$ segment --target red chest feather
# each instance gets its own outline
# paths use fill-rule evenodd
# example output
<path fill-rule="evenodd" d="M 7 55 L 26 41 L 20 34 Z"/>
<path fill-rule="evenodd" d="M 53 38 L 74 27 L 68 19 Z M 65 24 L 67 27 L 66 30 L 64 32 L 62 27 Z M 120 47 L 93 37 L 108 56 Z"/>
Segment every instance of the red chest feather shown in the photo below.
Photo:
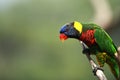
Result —
<path fill-rule="evenodd" d="M 87 46 L 91 46 L 91 45 L 95 44 L 94 32 L 96 31 L 92 30 L 87 30 L 86 32 L 82 32 L 81 37 L 80 35 L 80 40 L 84 42 Z"/>

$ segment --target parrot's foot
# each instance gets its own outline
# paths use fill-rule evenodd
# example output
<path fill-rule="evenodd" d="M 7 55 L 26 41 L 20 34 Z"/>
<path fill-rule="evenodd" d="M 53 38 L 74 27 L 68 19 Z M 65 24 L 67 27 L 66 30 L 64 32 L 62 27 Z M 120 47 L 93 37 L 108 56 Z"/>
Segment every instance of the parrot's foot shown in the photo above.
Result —
<path fill-rule="evenodd" d="M 97 53 L 96 55 L 97 61 L 100 67 L 103 67 L 107 60 L 107 54 L 105 53 Z"/>
<path fill-rule="evenodd" d="M 90 49 L 88 48 L 84 49 L 83 49 L 82 53 L 84 54 L 88 53 L 86 54 L 90 53 Z"/>
<path fill-rule="evenodd" d="M 97 69 L 98 70 L 105 71 L 100 67 L 95 67 L 93 70 L 94 75 L 96 76 Z"/>

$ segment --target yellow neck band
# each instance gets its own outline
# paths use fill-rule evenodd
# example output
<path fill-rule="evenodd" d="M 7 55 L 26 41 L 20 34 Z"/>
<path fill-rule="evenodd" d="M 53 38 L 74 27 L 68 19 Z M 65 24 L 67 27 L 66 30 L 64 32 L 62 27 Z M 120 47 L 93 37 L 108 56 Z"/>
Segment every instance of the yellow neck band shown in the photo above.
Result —
<path fill-rule="evenodd" d="M 80 32 L 81 34 L 82 30 L 82 24 L 76 21 L 74 21 L 74 28 Z"/>

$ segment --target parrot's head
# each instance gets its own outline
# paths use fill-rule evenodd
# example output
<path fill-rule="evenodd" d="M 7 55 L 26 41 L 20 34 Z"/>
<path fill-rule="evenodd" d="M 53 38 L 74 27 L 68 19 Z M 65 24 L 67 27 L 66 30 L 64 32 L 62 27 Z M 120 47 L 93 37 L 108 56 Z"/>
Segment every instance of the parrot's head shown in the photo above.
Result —
<path fill-rule="evenodd" d="M 68 23 L 63 26 L 62 27 L 60 30 L 60 37 L 59 35 L 60 39 L 61 40 L 63 41 L 69 38 L 74 38 L 78 39 L 82 31 L 82 24 L 76 21 L 73 22 L 69 23 Z"/>

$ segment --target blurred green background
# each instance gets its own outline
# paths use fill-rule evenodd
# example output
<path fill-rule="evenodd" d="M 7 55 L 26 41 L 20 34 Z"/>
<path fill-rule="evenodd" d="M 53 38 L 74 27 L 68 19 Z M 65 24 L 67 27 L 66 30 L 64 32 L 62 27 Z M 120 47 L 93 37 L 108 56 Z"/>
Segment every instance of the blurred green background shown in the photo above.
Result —
<path fill-rule="evenodd" d="M 0 80 L 97 80 L 97 78 L 93 75 L 90 64 L 89 63 L 85 55 L 82 54 L 82 49 L 80 44 L 79 41 L 70 39 L 70 40 L 65 41 L 64 44 L 59 40 L 59 30 L 62 25 L 68 22 L 74 21 L 75 20 L 83 22 L 90 22 L 93 20 L 93 16 L 94 12 L 90 2 L 89 0 L 0 0 Z M 120 0 L 109 0 L 113 13 L 114 16 L 120 12 Z M 120 45 L 120 37 L 118 34 L 120 30 L 118 26 L 115 30 L 114 28 L 108 32 L 110 33 L 110 34 L 114 41 L 117 45 Z M 106 64 L 104 68 L 105 71 L 104 71 L 109 80 L 114 80 L 114 78 L 110 71 L 110 70 Z"/>

